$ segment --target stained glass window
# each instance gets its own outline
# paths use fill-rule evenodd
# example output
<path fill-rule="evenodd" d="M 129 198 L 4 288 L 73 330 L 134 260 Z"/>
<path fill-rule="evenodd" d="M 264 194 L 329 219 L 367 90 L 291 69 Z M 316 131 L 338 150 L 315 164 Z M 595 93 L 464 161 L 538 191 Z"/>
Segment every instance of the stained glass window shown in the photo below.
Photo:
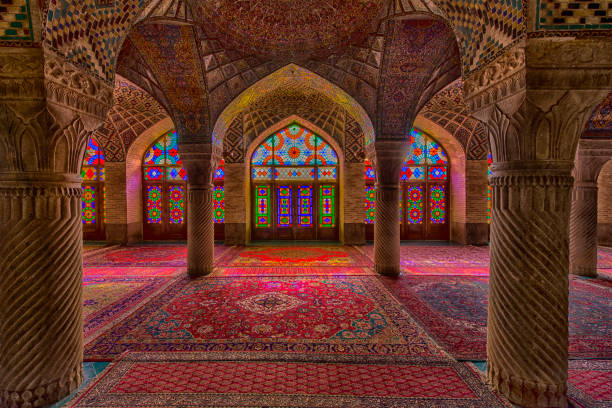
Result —
<path fill-rule="evenodd" d="M 490 152 L 488 154 L 488 164 L 487 173 L 489 181 L 488 185 L 487 202 L 487 219 L 489 224 L 491 223 L 491 219 L 492 199 L 492 188 L 490 183 L 490 179 L 492 175 L 491 167 L 492 161 L 492 156 Z"/>
<path fill-rule="evenodd" d="M 423 224 L 423 212 L 424 208 L 423 191 L 423 186 L 419 185 L 412 185 L 407 187 L 407 218 L 406 222 L 410 224 Z"/>
<path fill-rule="evenodd" d="M 445 223 L 446 203 L 446 195 L 445 186 L 441 185 L 431 185 L 430 188 L 430 209 L 431 223 L 438 224 Z"/>
<path fill-rule="evenodd" d="M 363 177 L 367 180 L 374 181 L 375 179 L 375 173 L 371 164 L 369 160 L 366 159 L 364 163 L 365 165 L 365 177 Z"/>
<path fill-rule="evenodd" d="M 162 222 L 161 208 L 162 198 L 162 191 L 161 186 L 148 186 L 147 191 L 147 203 L 146 207 L 147 217 L 147 222 L 153 224 L 158 224 Z"/>
<path fill-rule="evenodd" d="M 169 187 L 169 210 L 170 222 L 174 224 L 178 224 L 183 223 L 184 217 L 184 187 L 180 185 L 174 185 Z"/>
<path fill-rule="evenodd" d="M 375 201 L 376 195 L 375 190 L 375 186 L 371 185 L 367 185 L 365 188 L 365 224 L 373 224 L 375 217 Z"/>
<path fill-rule="evenodd" d="M 299 201 L 298 206 L 298 226 L 303 227 L 313 227 L 312 217 L 313 218 L 312 191 L 312 186 L 307 185 L 305 186 L 298 186 L 298 190 L 299 194 L 298 197 Z"/>
<path fill-rule="evenodd" d="M 222 159 L 217 169 L 214 174 L 214 180 L 219 181 L 224 180 L 225 174 L 224 168 L 225 170 L 224 164 L 225 164 L 223 160 Z"/>
<path fill-rule="evenodd" d="M 290 227 L 292 224 L 292 213 L 291 196 L 292 190 L 291 186 L 281 186 L 278 186 L 277 193 L 278 204 L 277 207 L 278 216 L 277 221 L 277 225 L 280 227 Z"/>
<path fill-rule="evenodd" d="M 270 204 L 271 199 L 270 194 L 271 187 L 267 185 L 260 185 L 255 187 L 255 226 L 259 228 L 271 228 L 271 222 L 270 211 L 271 213 Z"/>
<path fill-rule="evenodd" d="M 335 227 L 335 185 L 319 185 L 319 198 L 320 202 L 319 207 L 319 223 L 321 227 Z"/>
<path fill-rule="evenodd" d="M 225 208 L 224 195 L 224 186 L 215 186 L 214 193 L 214 222 L 218 224 L 224 223 Z"/>
<path fill-rule="evenodd" d="M 87 144 L 81 169 L 82 185 L 82 221 L 84 225 L 84 231 L 86 239 L 89 233 L 99 233 L 103 228 L 105 218 L 98 219 L 99 215 L 105 216 L 104 205 L 104 194 L 99 193 L 104 191 L 105 171 L 104 167 L 105 161 L 105 157 L 96 139 L 92 136 Z"/>

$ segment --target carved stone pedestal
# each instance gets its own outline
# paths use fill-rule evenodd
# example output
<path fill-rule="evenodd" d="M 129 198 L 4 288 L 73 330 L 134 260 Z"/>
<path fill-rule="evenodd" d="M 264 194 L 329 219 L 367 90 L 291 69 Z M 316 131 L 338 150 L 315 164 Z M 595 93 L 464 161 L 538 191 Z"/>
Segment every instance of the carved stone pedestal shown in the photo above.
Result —
<path fill-rule="evenodd" d="M 83 336 L 82 307 L 82 234 L 80 178 L 76 175 L 24 174 L 13 177 L 6 173 L 0 176 L 0 396 L 3 407 L 41 407 L 55 402 L 70 394 L 82 382 Z"/>
<path fill-rule="evenodd" d="M 213 271 L 214 265 L 214 229 L 213 206 L 213 184 L 195 185 L 190 184 L 188 195 L 188 274 L 192 277 L 204 276 L 209 274 Z"/>

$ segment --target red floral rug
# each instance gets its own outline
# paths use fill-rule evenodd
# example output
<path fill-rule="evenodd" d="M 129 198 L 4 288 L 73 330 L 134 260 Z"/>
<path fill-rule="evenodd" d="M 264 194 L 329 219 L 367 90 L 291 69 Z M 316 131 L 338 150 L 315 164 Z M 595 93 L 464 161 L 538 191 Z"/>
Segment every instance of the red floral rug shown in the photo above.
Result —
<path fill-rule="evenodd" d="M 306 278 L 270 277 L 248 278 L 209 278 L 194 280 L 182 278 L 120 323 L 111 328 L 85 346 L 85 359 L 90 360 L 112 360 L 125 351 L 279 351 L 293 353 L 386 354 L 428 357 L 442 357 L 444 353 L 405 312 L 376 277 L 352 277 Z"/>
<path fill-rule="evenodd" d="M 385 278 L 385 283 L 407 308 L 410 313 L 443 348 L 456 358 L 468 360 L 486 360 L 486 340 L 488 277 L 468 277 L 402 276 L 398 278 Z M 571 358 L 612 358 L 612 321 L 610 317 L 612 289 L 593 283 L 586 279 L 572 278 L 570 282 L 570 300 L 569 323 L 570 338 L 569 351 Z"/>
<path fill-rule="evenodd" d="M 569 362 L 568 381 L 568 395 L 570 399 L 577 407 L 586 408 L 602 408 L 612 406 L 612 360 L 577 360 Z"/>
<path fill-rule="evenodd" d="M 287 266 L 294 267 L 345 266 L 371 266 L 371 261 L 359 251 L 352 247 L 346 246 L 262 246 L 258 247 L 244 247 L 238 252 L 236 256 L 218 264 L 222 266 L 242 267 L 247 266 L 270 267 L 283 267 Z"/>
<path fill-rule="evenodd" d="M 372 267 L 344 267 L 321 266 L 317 267 L 218 267 L 212 276 L 224 276 L 228 277 L 233 276 L 348 276 L 375 275 Z"/>
<path fill-rule="evenodd" d="M 215 406 L 335 407 L 339 406 L 350 407 L 507 407 L 504 403 L 480 381 L 479 377 L 465 365 L 451 361 L 428 363 L 395 358 L 377 359 L 370 361 L 337 361 L 333 358 L 312 359 L 310 355 L 305 355 L 296 360 L 269 360 L 270 355 L 238 353 L 229 356 L 218 353 L 130 353 L 112 365 L 87 388 L 76 396 L 67 406 L 72 407 L 110 407 L 141 406 L 154 407 Z"/>
<path fill-rule="evenodd" d="M 173 281 L 166 277 L 87 277 L 83 278 L 83 304 L 84 326 L 84 337 L 85 341 L 91 340 L 103 329 L 118 322 L 168 286 Z"/>
<path fill-rule="evenodd" d="M 165 277 L 175 276 L 186 273 L 186 267 L 117 267 L 115 266 L 111 267 L 104 266 L 100 267 L 83 267 L 83 277 L 121 277 L 138 276 L 136 277 L 153 276 Z"/>
<path fill-rule="evenodd" d="M 101 253 L 97 252 L 89 256 L 84 256 L 83 261 L 84 266 L 104 266 L 115 267 L 119 266 L 146 267 L 157 267 L 186 266 L 187 252 L 187 245 L 167 244 L 147 244 L 135 246 L 120 246 L 114 247 L 110 250 Z M 218 262 L 234 248 L 223 245 L 215 245 L 215 260 Z"/>

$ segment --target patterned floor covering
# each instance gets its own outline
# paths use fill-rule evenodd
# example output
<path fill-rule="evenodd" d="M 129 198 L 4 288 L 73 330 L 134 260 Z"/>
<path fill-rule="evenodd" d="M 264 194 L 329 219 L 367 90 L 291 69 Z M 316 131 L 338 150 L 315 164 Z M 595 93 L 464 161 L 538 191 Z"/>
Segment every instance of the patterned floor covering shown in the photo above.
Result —
<path fill-rule="evenodd" d="M 295 353 L 308 353 L 405 355 L 436 358 L 445 357 L 445 353 L 422 330 L 390 294 L 378 278 L 364 276 L 346 277 L 257 277 L 210 278 L 195 280 L 181 278 L 130 316 L 106 331 L 85 346 L 85 360 L 113 360 L 125 351 L 267 351 Z"/>
<path fill-rule="evenodd" d="M 576 407 L 585 408 L 602 408 L 612 406 L 612 360 L 577 360 L 569 362 L 568 383 L 568 395 L 570 399 Z"/>
<path fill-rule="evenodd" d="M 259 353 L 202 353 L 185 352 L 181 353 L 129 353 L 108 368 L 96 381 L 72 400 L 67 407 L 114 407 L 137 406 L 160 407 L 207 406 L 242 406 L 328 407 L 332 406 L 369 407 L 377 406 L 396 407 L 508 407 L 483 384 L 477 374 L 464 365 L 450 360 L 433 363 L 426 363 L 403 358 L 383 356 L 367 361 L 339 361 L 328 356 L 301 355 L 298 359 L 270 359 L 270 355 Z"/>
<path fill-rule="evenodd" d="M 396 279 L 385 278 L 385 283 L 407 308 L 410 313 L 441 346 L 456 358 L 470 360 L 481 360 L 486 358 L 486 334 L 488 277 L 470 277 L 402 276 Z M 612 288 L 601 284 L 596 280 L 574 278 L 570 279 L 570 306 L 569 317 L 570 341 L 569 350 L 571 358 L 612 358 L 612 321 L 610 317 L 612 310 Z"/>
<path fill-rule="evenodd" d="M 294 246 L 280 246 L 276 247 L 266 246 L 251 246 L 243 248 L 234 257 L 218 264 L 222 266 L 237 267 L 257 266 L 255 267 L 318 267 L 363 267 L 371 265 L 371 261 L 359 251 L 353 247 L 336 245 L 337 246 L 305 246 L 298 245 Z"/>

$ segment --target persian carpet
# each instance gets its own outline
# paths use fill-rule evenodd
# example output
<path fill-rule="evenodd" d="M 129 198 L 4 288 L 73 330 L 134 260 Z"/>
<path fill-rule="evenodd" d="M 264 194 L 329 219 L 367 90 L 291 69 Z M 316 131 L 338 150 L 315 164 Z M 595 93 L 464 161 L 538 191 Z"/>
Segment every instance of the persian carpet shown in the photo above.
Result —
<path fill-rule="evenodd" d="M 278 246 L 274 247 L 270 246 L 249 247 L 242 248 L 235 257 L 225 262 L 219 262 L 218 265 L 235 267 L 254 266 L 265 267 L 263 266 L 282 267 L 286 266 L 297 267 L 343 266 L 371 266 L 371 261 L 361 253 L 352 247 L 346 246 Z"/>
<path fill-rule="evenodd" d="M 85 346 L 85 359 L 90 360 L 112 360 L 125 351 L 272 351 L 316 353 L 406 355 L 437 358 L 447 356 L 407 313 L 376 277 L 357 276 L 353 277 L 257 277 L 212 277 L 196 280 L 180 278 L 168 288 L 120 323 L 109 329 Z"/>
<path fill-rule="evenodd" d="M 599 246 L 598 249 L 598 265 L 597 265 L 599 269 L 612 269 L 612 247 L 607 247 Z"/>
<path fill-rule="evenodd" d="M 186 273 L 186 267 L 106 267 L 83 267 L 83 277 L 118 277 L 137 276 L 141 277 L 146 276 L 176 276 L 182 273 Z"/>
<path fill-rule="evenodd" d="M 473 272 L 482 273 L 483 268 L 489 268 L 489 250 L 488 246 L 481 247 L 466 245 L 456 245 L 450 244 L 446 245 L 408 244 L 403 243 L 400 247 L 400 263 L 403 272 L 405 270 L 409 273 L 409 268 L 419 267 L 438 268 L 478 268 Z M 374 246 L 371 244 L 355 247 L 364 253 L 373 263 L 374 257 Z M 449 269 L 445 275 L 453 275 L 453 271 Z M 442 270 L 439 270 L 434 274 L 439 275 Z"/>
<path fill-rule="evenodd" d="M 84 266 L 156 266 L 186 266 L 187 252 L 187 245 L 165 244 L 157 244 L 153 245 L 143 245 L 124 247 L 116 247 L 111 250 L 84 258 Z M 220 259 L 233 247 L 228 247 L 224 245 L 215 245 L 215 255 L 216 261 Z"/>
<path fill-rule="evenodd" d="M 119 321 L 124 317 L 157 294 L 171 283 L 172 279 L 165 277 L 83 277 L 83 304 L 84 326 L 84 337 L 85 341 L 91 340 L 101 330 L 110 325 Z"/>
<path fill-rule="evenodd" d="M 612 407 L 612 360 L 575 360 L 569 362 L 568 379 L 568 395 L 570 399 L 577 407 L 586 408 Z"/>
<path fill-rule="evenodd" d="M 363 267 L 218 267 L 215 271 L 212 276 L 347 276 L 370 275 L 375 275 L 373 268 Z"/>
<path fill-rule="evenodd" d="M 398 358 L 373 358 L 369 361 L 337 361 L 331 356 L 322 356 L 314 360 L 312 355 L 299 356 L 297 360 L 271 360 L 262 353 L 207 353 L 180 352 L 176 353 L 128 353 L 115 363 L 111 364 L 103 374 L 86 389 L 77 395 L 67 406 L 74 407 L 110 407 L 143 406 L 151 407 L 222 406 L 328 407 L 333 406 L 358 407 L 504 407 L 508 406 L 484 385 L 476 374 L 464 365 L 450 360 L 434 363 Z"/>
<path fill-rule="evenodd" d="M 439 344 L 443 348 L 456 358 L 468 360 L 486 360 L 486 338 L 488 277 L 468 277 L 402 276 L 398 278 L 385 278 L 385 283 L 407 308 L 409 312 Z M 570 283 L 569 342 L 570 358 L 612 358 L 612 339 L 609 335 L 612 331 L 612 322 L 609 317 L 612 312 L 611 305 L 612 289 L 592 283 L 585 279 L 571 278 Z"/>

